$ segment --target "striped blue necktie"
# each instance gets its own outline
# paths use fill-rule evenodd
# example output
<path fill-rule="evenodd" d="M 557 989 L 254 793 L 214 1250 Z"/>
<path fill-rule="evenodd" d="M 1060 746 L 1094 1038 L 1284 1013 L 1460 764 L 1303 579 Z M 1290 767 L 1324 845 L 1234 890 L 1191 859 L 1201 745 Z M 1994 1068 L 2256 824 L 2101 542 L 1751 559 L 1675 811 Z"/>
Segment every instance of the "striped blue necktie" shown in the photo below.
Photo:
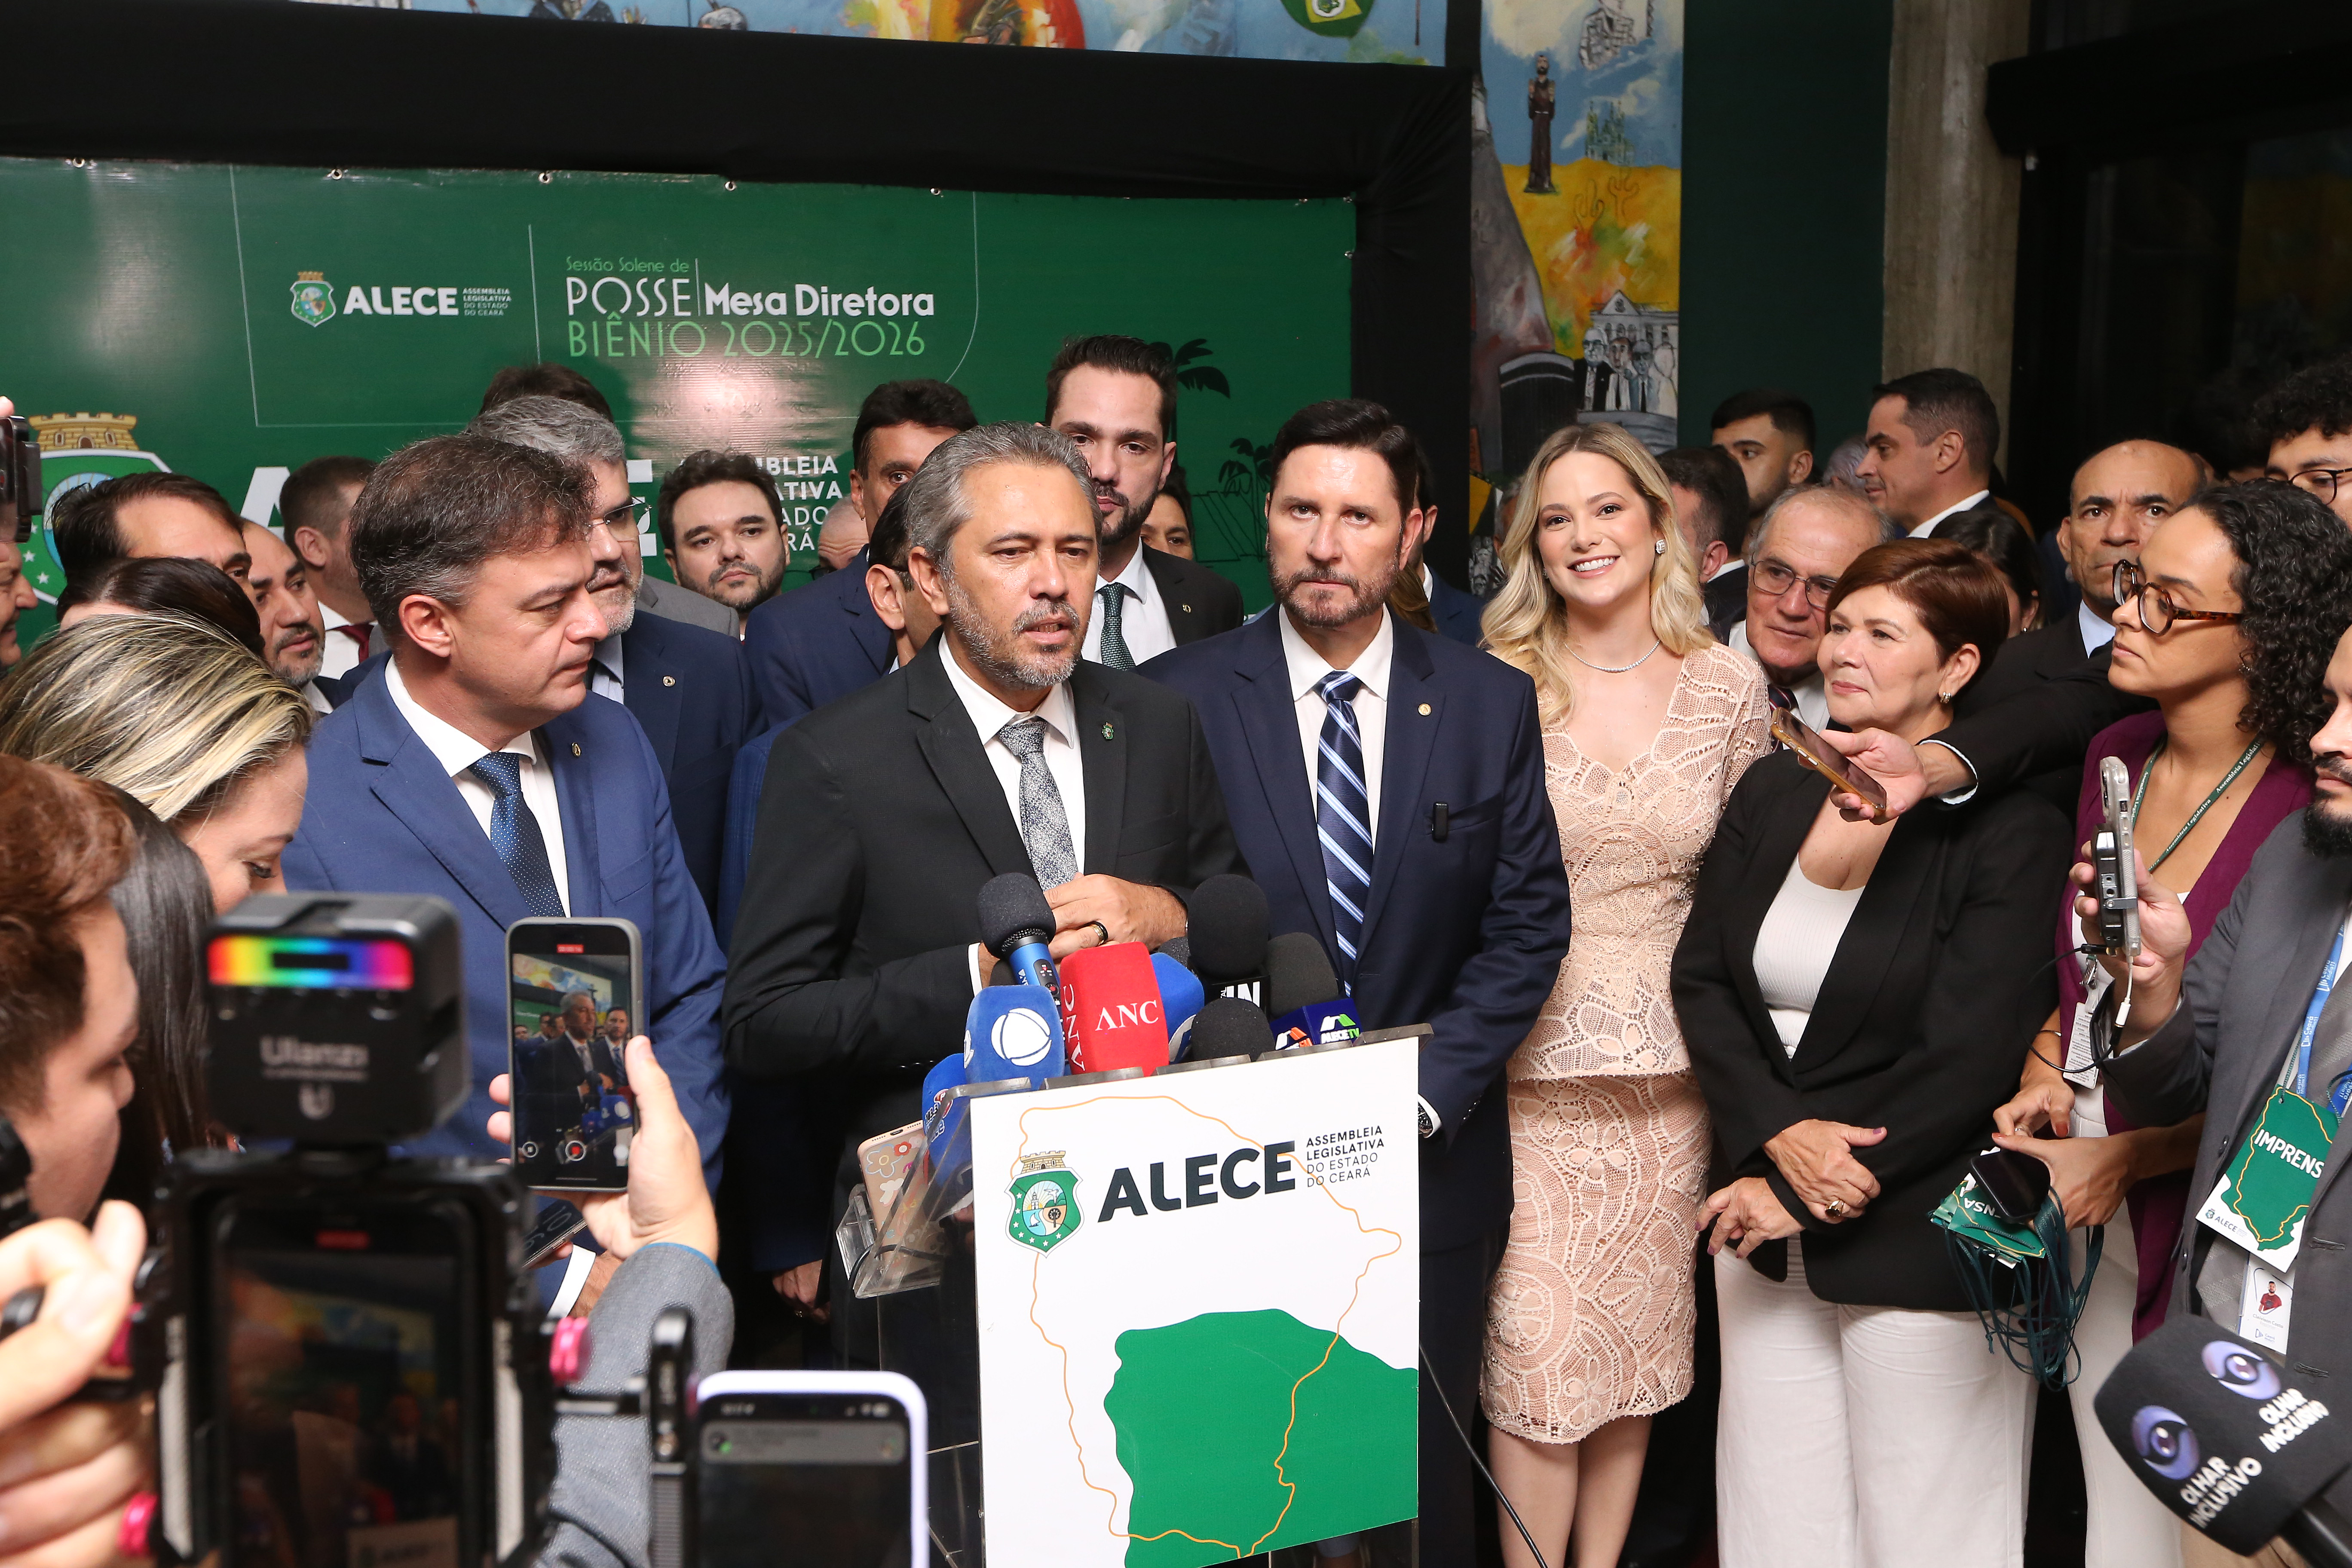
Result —
<path fill-rule="evenodd" d="M 1373 847 L 1362 747 L 1353 700 L 1363 684 L 1360 678 L 1337 670 L 1319 680 L 1315 688 L 1328 706 L 1319 738 L 1317 778 L 1318 837 L 1341 961 L 1342 979 L 1352 985 L 1369 899 Z"/>
<path fill-rule="evenodd" d="M 520 769 L 524 760 L 519 753 L 501 751 L 486 755 L 467 770 L 493 791 L 495 797 L 490 824 L 490 842 L 533 915 L 561 919 L 566 914 L 554 882 L 541 826 L 522 795 Z"/>

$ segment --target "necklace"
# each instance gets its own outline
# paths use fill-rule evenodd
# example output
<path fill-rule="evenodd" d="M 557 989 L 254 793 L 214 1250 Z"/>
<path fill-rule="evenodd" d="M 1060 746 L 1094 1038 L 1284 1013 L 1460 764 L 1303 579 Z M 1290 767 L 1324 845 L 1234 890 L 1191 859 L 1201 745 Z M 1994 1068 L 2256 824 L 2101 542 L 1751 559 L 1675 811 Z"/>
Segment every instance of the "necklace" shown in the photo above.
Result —
<path fill-rule="evenodd" d="M 2166 861 L 2252 761 L 2264 742 L 2258 737 L 2248 746 L 2240 758 L 2182 825 L 2159 855 L 2147 865 L 2150 875 Z M 2147 761 L 2131 802 L 2132 820 L 2135 827 L 2155 763 L 2167 748 L 2169 741 L 2161 737 Z"/>
<path fill-rule="evenodd" d="M 1575 652 L 1574 648 L 1563 643 L 1562 647 L 1571 658 L 1595 671 L 1605 673 L 1624 673 L 1635 668 L 1658 650 L 1662 643 L 1654 637 L 1653 647 L 1631 663 L 1619 667 L 1601 666 L 1586 659 Z"/>

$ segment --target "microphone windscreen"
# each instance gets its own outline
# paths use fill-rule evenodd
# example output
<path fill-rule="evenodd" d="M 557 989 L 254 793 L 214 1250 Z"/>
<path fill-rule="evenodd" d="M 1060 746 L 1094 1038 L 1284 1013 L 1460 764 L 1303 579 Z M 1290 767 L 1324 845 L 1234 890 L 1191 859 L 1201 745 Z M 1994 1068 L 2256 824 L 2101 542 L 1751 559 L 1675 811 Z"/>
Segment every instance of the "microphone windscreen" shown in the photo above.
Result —
<path fill-rule="evenodd" d="M 967 1059 L 964 1054 L 953 1054 L 944 1058 L 933 1067 L 926 1076 L 921 1090 L 920 1111 L 927 1119 L 931 1112 L 939 1094 L 944 1090 L 968 1082 Z"/>
<path fill-rule="evenodd" d="M 1271 1030 L 1264 1010 L 1251 1003 L 1234 997 L 1219 996 L 1208 1000 L 1193 1022 L 1185 1059 L 1197 1061 L 1230 1057 L 1255 1057 L 1272 1048 Z"/>
<path fill-rule="evenodd" d="M 2201 1318 L 2179 1315 L 2136 1345 L 2094 1396 L 2100 1424 L 2129 1468 L 2164 1505 L 2210 1538 L 2242 1555 L 2253 1554 L 2352 1463 L 2352 1432 L 2264 1351 Z"/>
<path fill-rule="evenodd" d="M 1082 949 L 1071 954 L 1060 967 L 1063 1020 L 1072 1071 L 1084 1073 L 1133 1067 L 1154 1068 L 1168 1065 L 1168 1037 L 1157 973 L 1148 949 L 1140 942 L 1118 942 Z"/>
<path fill-rule="evenodd" d="M 1274 937 L 1265 946 L 1263 962 L 1265 978 L 1264 1009 L 1276 1019 L 1306 1007 L 1340 1001 L 1345 994 L 1331 963 L 1317 937 L 1306 932 L 1288 932 Z"/>
<path fill-rule="evenodd" d="M 1168 1038 L 1172 1047 L 1205 1002 L 1205 990 L 1198 976 L 1162 951 L 1152 954 L 1151 962 L 1159 987 Z M 1171 1061 L 1181 1053 L 1171 1050 Z"/>
<path fill-rule="evenodd" d="M 999 958 L 1006 957 L 1024 938 L 1048 942 L 1057 923 L 1043 890 L 1034 877 L 1016 872 L 1000 875 L 982 886 L 977 902 L 982 944 Z"/>
<path fill-rule="evenodd" d="M 1189 968 L 1192 963 L 1191 943 L 1189 936 L 1179 936 L 1156 950 L 1158 953 L 1164 954 L 1178 963 Z"/>
<path fill-rule="evenodd" d="M 974 997 L 968 1009 L 963 1057 L 967 1082 L 984 1083 L 1022 1077 L 1039 1079 L 1059 1076 L 1066 1070 L 1066 1049 L 1059 1007 L 1052 994 L 1037 985 L 989 986 Z"/>
<path fill-rule="evenodd" d="M 1192 955 L 1191 968 L 1213 989 L 1257 975 L 1265 956 L 1269 914 L 1265 890 L 1245 876 L 1224 874 L 1207 879 L 1194 889 L 1188 905 L 1188 929 Z"/>

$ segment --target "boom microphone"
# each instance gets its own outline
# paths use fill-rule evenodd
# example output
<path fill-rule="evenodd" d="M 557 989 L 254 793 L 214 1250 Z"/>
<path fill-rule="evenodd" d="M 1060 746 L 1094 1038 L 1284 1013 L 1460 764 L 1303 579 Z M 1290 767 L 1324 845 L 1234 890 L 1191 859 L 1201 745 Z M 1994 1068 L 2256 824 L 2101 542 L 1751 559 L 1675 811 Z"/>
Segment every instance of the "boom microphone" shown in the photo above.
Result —
<path fill-rule="evenodd" d="M 1149 951 L 1140 942 L 1118 942 L 1083 949 L 1071 954 L 1062 968 L 1061 1006 L 1072 1071 L 1085 1073 L 1135 1067 L 1149 1070 L 1169 1065 L 1168 1028 L 1157 974 Z"/>
<path fill-rule="evenodd" d="M 1270 1048 L 1269 1025 L 1262 1009 L 1251 1003 L 1229 995 L 1210 998 L 1193 1022 L 1185 1059 L 1195 1061 L 1234 1057 L 1255 1057 Z"/>
<path fill-rule="evenodd" d="M 1065 1072 L 1065 1043 L 1059 1010 L 1052 994 L 1033 984 L 985 988 L 974 997 L 968 1010 L 963 1049 L 964 1082 L 985 1083 L 1016 1078 L 1046 1079 Z"/>
<path fill-rule="evenodd" d="M 2289 1373 L 2266 1352 L 2202 1318 L 2177 1317 L 2133 1348 L 2094 1397 L 2099 1422 L 2128 1466 L 2165 1506 L 2200 1531 L 2241 1555 L 2252 1555 L 2274 1537 L 2283 1538 L 2316 1568 L 2352 1568 L 2352 1523 L 2321 1495 L 2352 1463 L 2352 1435 L 2322 1401 L 2289 1383 Z"/>
<path fill-rule="evenodd" d="M 1191 1025 L 1204 1003 L 1205 992 L 1201 980 L 1163 949 L 1153 953 L 1151 961 L 1160 996 L 1163 1017 L 1167 1026 L 1168 1061 L 1174 1062 L 1183 1056 Z"/>
<path fill-rule="evenodd" d="M 1058 993 L 1059 983 L 1048 947 L 1058 923 L 1035 878 L 1017 872 L 1000 875 L 983 886 L 978 897 L 978 912 L 982 942 L 987 951 L 1010 963 L 1016 982 L 1042 986 L 1049 993 Z"/>
<path fill-rule="evenodd" d="M 1247 877 L 1225 874 L 1209 878 L 1195 888 L 1188 906 L 1188 930 L 1192 956 L 1190 966 L 1211 991 L 1254 984 L 1262 977 L 1269 919 L 1268 904 L 1263 889 Z"/>

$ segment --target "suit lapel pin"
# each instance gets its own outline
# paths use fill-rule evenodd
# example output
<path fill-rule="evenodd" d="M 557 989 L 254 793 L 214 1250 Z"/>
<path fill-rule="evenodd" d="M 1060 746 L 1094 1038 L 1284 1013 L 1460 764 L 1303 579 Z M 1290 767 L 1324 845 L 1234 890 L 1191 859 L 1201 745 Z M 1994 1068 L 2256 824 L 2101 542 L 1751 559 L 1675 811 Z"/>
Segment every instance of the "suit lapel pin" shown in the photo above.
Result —
<path fill-rule="evenodd" d="M 1192 613 L 1192 606 L 1188 604 L 1184 604 L 1180 606 L 1182 613 L 1189 615 Z"/>
<path fill-rule="evenodd" d="M 1113 724 L 1107 721 L 1101 725 L 1101 734 L 1106 741 L 1113 740 L 1115 732 Z"/>
<path fill-rule="evenodd" d="M 1432 706 L 1427 702 L 1420 704 L 1418 710 L 1421 716 L 1429 716 L 1432 711 Z"/>
<path fill-rule="evenodd" d="M 581 745 L 577 742 L 571 743 L 572 752 L 575 758 L 580 757 L 583 753 Z"/>
<path fill-rule="evenodd" d="M 675 677 L 666 675 L 662 679 L 662 683 L 667 687 L 675 687 L 677 681 Z"/>

